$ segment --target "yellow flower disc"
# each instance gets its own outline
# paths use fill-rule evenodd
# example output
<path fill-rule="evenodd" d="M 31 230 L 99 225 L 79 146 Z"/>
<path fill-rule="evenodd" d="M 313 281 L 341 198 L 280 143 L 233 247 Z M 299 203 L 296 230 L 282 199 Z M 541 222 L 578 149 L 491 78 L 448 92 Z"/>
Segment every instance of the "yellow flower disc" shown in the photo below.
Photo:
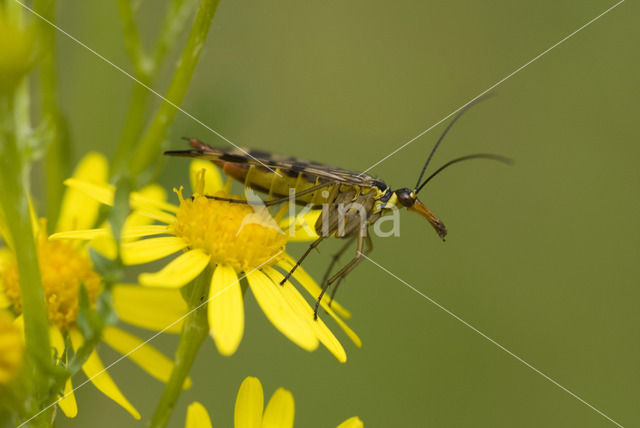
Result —
<path fill-rule="evenodd" d="M 249 271 L 267 265 L 275 264 L 284 253 L 287 238 L 270 216 L 266 209 L 249 205 L 215 200 L 196 193 L 193 198 L 185 199 L 179 191 L 180 208 L 176 216 L 177 220 L 172 226 L 174 233 L 183 239 L 193 249 L 201 249 L 211 256 L 211 263 L 229 265 L 237 271 Z"/>
<path fill-rule="evenodd" d="M 82 253 L 70 241 L 48 241 L 45 236 L 39 236 L 37 245 L 39 264 L 44 293 L 51 323 L 60 328 L 65 329 L 76 322 L 78 311 L 79 288 L 82 283 L 87 291 L 91 305 L 95 303 L 101 286 L 101 277 L 92 268 L 90 261 L 86 255 Z M 15 258 L 7 263 L 6 267 L 2 273 L 4 292 L 12 303 L 15 312 L 20 313 L 22 309 L 21 304 L 18 269 Z"/>

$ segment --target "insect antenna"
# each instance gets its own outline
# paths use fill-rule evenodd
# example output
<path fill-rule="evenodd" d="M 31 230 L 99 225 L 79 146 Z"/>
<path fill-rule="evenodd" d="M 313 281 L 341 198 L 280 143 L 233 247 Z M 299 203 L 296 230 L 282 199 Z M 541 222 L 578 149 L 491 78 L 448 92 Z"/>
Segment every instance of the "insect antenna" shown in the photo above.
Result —
<path fill-rule="evenodd" d="M 421 181 L 431 160 L 437 149 L 446 135 L 452 127 L 457 120 L 467 111 L 473 106 L 482 101 L 483 101 L 495 95 L 492 93 L 488 93 L 477 98 L 473 100 L 462 108 L 458 112 L 447 126 L 437 141 L 429 155 L 422 169 L 417 181 L 415 188 L 414 193 L 417 193 Z"/>
<path fill-rule="evenodd" d="M 513 160 L 507 157 L 495 154 L 478 153 L 480 154 L 473 154 L 464 156 L 448 161 L 434 172 L 421 184 L 414 190 L 415 195 L 432 179 L 441 172 L 450 166 L 457 163 L 468 160 L 477 159 L 486 159 L 498 161 L 509 165 L 513 164 Z"/>

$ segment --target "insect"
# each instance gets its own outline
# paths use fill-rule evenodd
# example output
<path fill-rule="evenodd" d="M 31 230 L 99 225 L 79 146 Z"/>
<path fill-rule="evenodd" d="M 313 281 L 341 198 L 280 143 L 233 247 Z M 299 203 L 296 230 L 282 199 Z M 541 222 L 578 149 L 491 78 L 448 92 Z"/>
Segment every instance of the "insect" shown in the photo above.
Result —
<path fill-rule="evenodd" d="M 423 180 L 427 167 L 440 144 L 453 125 L 475 102 L 461 109 L 444 130 L 431 151 L 419 175 L 416 185 L 413 189 L 401 188 L 394 190 L 384 182 L 370 175 L 341 169 L 322 164 L 255 150 L 214 148 L 194 138 L 185 138 L 191 144 L 191 150 L 165 152 L 166 155 L 198 158 L 210 160 L 229 176 L 243 183 L 246 187 L 268 194 L 268 199 L 263 203 L 267 206 L 281 204 L 294 198 L 296 203 L 324 209 L 314 226 L 319 237 L 311 244 L 281 282 L 282 286 L 315 247 L 328 237 L 345 238 L 345 244 L 333 257 L 323 278 L 321 292 L 316 301 L 314 315 L 316 320 L 320 302 L 329 287 L 335 283 L 330 300 L 333 300 L 339 284 L 373 248 L 372 241 L 367 228 L 393 209 L 404 207 L 423 216 L 431 225 L 444 242 L 448 230 L 442 221 L 418 199 L 418 193 L 438 174 L 453 164 L 467 160 L 485 158 L 510 164 L 510 159 L 499 155 L 482 153 L 459 157 L 447 162 Z M 331 272 L 340 257 L 354 241 L 358 242 L 355 256 L 336 273 L 331 276 Z M 209 196 L 215 199 L 238 203 L 251 203 L 243 200 Z"/>

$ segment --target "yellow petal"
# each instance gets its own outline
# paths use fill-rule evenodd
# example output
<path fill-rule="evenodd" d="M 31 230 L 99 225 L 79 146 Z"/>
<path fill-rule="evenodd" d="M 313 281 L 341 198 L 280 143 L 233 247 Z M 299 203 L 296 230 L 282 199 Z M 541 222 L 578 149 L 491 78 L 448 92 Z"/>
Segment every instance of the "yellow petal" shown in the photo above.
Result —
<path fill-rule="evenodd" d="M 166 191 L 159 185 L 152 184 L 147 186 L 139 191 L 131 193 L 131 205 L 133 209 L 140 209 L 151 206 L 157 209 L 170 211 L 171 212 L 177 212 L 179 208 L 175 205 L 166 202 Z"/>
<path fill-rule="evenodd" d="M 24 336 L 24 316 L 25 315 L 21 314 L 14 318 L 13 323 L 13 324 L 21 330 Z"/>
<path fill-rule="evenodd" d="M 65 383 L 64 393 L 57 403 L 65 415 L 70 418 L 76 417 L 77 413 L 77 405 L 70 377 Z M 59 359 L 64 354 L 65 346 L 64 340 L 60 331 L 57 327 L 50 327 L 49 332 L 50 340 L 52 345 L 56 351 Z"/>
<path fill-rule="evenodd" d="M 117 351 L 126 356 L 133 361 L 149 374 L 159 380 L 166 383 L 170 376 L 174 366 L 173 362 L 163 354 L 145 342 L 135 336 L 117 328 L 108 326 L 104 328 L 102 337 L 103 341 Z M 182 388 L 187 389 L 191 387 L 191 380 L 187 377 Z"/>
<path fill-rule="evenodd" d="M 145 221 L 148 223 L 152 220 L 158 221 L 167 224 L 172 224 L 176 222 L 176 217 L 173 215 L 160 210 L 156 210 L 149 207 L 144 207 L 146 208 L 134 211 L 134 215 L 140 216 L 142 218 L 146 219 Z M 141 222 L 141 219 L 136 221 Z"/>
<path fill-rule="evenodd" d="M 327 313 L 331 316 L 345 333 L 353 342 L 358 348 L 362 347 L 362 342 L 358 335 L 332 310 L 332 308 L 327 306 L 325 309 Z"/>
<path fill-rule="evenodd" d="M 4 247 L 0 247 L 0 269 L 3 269 L 4 266 L 12 260 L 14 259 L 14 253 L 10 248 L 6 247 L 2 246 Z"/>
<path fill-rule="evenodd" d="M 145 187 L 136 193 L 137 203 L 136 205 L 140 205 L 142 210 L 147 210 L 151 206 L 155 206 L 159 204 L 161 209 L 159 210 L 161 213 L 163 208 L 171 212 L 174 212 L 179 208 L 174 205 L 166 203 L 166 191 L 160 186 L 152 184 Z M 130 239 L 133 237 L 128 237 L 129 231 L 134 228 L 147 226 L 153 223 L 154 219 L 142 214 L 139 209 L 134 208 L 125 221 L 123 228 L 123 239 Z M 162 213 L 163 217 L 166 213 Z M 157 226 L 160 227 L 167 227 L 165 226 Z"/>
<path fill-rule="evenodd" d="M 105 205 L 113 206 L 115 187 L 108 184 L 104 184 L 92 183 L 85 180 L 81 180 L 73 178 L 69 178 L 64 181 L 65 186 L 81 192 L 99 202 Z"/>
<path fill-rule="evenodd" d="M 147 215 L 143 215 L 140 210 L 133 210 L 127 217 L 123 226 L 122 232 L 123 234 L 123 239 L 127 239 L 126 234 L 130 233 L 130 230 L 151 225 L 155 220 Z M 167 226 L 161 226 L 166 229 Z"/>
<path fill-rule="evenodd" d="M 222 179 L 218 170 L 211 162 L 197 159 L 193 159 L 190 164 L 190 172 L 191 188 L 193 193 L 196 193 L 196 177 L 203 169 L 205 170 L 204 181 L 204 188 L 201 194 L 208 195 L 213 195 L 223 188 Z"/>
<path fill-rule="evenodd" d="M 98 214 L 99 206 L 99 202 L 93 197 L 80 190 L 70 187 L 65 191 L 62 202 L 58 223 L 55 230 L 58 231 L 65 231 L 75 229 L 84 229 L 93 227 Z M 101 185 L 106 185 L 108 178 L 108 162 L 104 155 L 90 151 L 78 164 L 73 174 L 73 179 Z"/>
<path fill-rule="evenodd" d="M 103 364 L 96 352 L 94 350 L 89 356 L 86 362 L 83 364 L 82 369 L 86 375 L 96 387 L 98 389 L 129 412 L 136 420 L 140 420 L 140 414 L 129 402 L 120 391 L 115 383 L 105 369 Z M 70 329 L 69 334 L 75 351 L 83 344 L 83 339 L 78 329 Z"/>
<path fill-rule="evenodd" d="M 264 400 L 262 385 L 257 378 L 249 376 L 242 383 L 237 395 L 234 412 L 234 428 L 261 428 Z"/>
<path fill-rule="evenodd" d="M 314 320 L 314 311 L 301 294 L 295 288 L 291 283 L 286 283 L 281 289 L 285 298 L 298 313 L 302 314 L 303 318 L 314 332 L 322 344 L 342 363 L 346 362 L 347 358 L 344 348 L 335 336 L 320 318 Z M 281 273 L 272 268 L 268 267 L 263 270 L 271 277 L 274 282 L 279 284 L 283 277 Z"/>
<path fill-rule="evenodd" d="M 209 263 L 210 256 L 205 253 L 201 250 L 196 249 L 185 252 L 173 260 L 157 273 L 142 273 L 138 279 L 141 285 L 149 286 L 175 288 L 181 287 L 191 281 L 201 273 Z"/>
<path fill-rule="evenodd" d="M 59 399 L 57 403 L 60 408 L 67 418 L 75 418 L 78 412 L 77 403 L 75 397 L 72 382 L 70 377 L 65 383 L 64 391 L 63 392 L 63 396 Z"/>
<path fill-rule="evenodd" d="M 99 236 L 95 238 L 90 241 L 89 246 L 100 254 L 109 259 L 115 259 L 117 252 L 117 244 L 114 239 L 111 233 L 107 235 L 103 236 Z"/>
<path fill-rule="evenodd" d="M 188 406 L 186 419 L 185 428 L 213 428 L 207 411 L 201 403 L 197 402 L 194 402 Z"/>
<path fill-rule="evenodd" d="M 320 295 L 321 289 L 312 277 L 300 266 L 297 267 L 292 276 L 304 287 L 311 296 L 315 299 Z M 285 271 L 290 271 L 296 263 L 289 255 L 285 253 L 284 257 L 278 262 L 278 266 L 282 267 Z M 339 315 L 347 319 L 351 318 L 351 313 L 336 301 L 331 302 L 331 307 Z M 328 307 L 328 296 L 324 295 L 320 305 L 324 308 Z"/>
<path fill-rule="evenodd" d="M 53 234 L 49 236 L 49 240 L 67 239 L 80 240 L 91 240 L 98 237 L 109 236 L 111 232 L 106 228 L 95 228 L 97 229 L 74 230 L 70 230 L 62 232 L 58 232 Z"/>
<path fill-rule="evenodd" d="M 362 344 L 361 340 L 358 336 L 336 313 L 338 308 L 350 315 L 350 314 L 334 301 L 330 307 L 327 302 L 324 298 L 323 298 L 320 304 L 323 309 L 330 315 L 353 342 L 360 348 Z M 293 275 L 299 283 L 313 295 L 311 292 L 314 288 L 319 288 L 313 279 L 299 266 Z M 293 262 L 287 254 L 277 265 L 288 271 L 293 265 L 289 263 Z"/>
<path fill-rule="evenodd" d="M 135 285 L 116 284 L 113 289 L 113 301 L 115 309 L 120 319 L 128 323 L 141 327 L 157 331 L 164 330 L 171 333 L 180 333 L 182 326 L 182 318 L 188 311 L 187 305 L 184 301 L 179 290 L 175 289 L 148 288 Z"/>
<path fill-rule="evenodd" d="M 141 225 L 133 226 L 125 222 L 123 230 L 122 239 L 131 239 L 152 236 L 162 234 L 166 234 L 170 231 L 167 225 Z"/>
<path fill-rule="evenodd" d="M 49 333 L 50 341 L 57 354 L 57 357 L 60 358 L 64 353 L 65 349 L 65 345 L 64 340 L 62 334 L 58 328 L 51 326 L 49 329 Z"/>
<path fill-rule="evenodd" d="M 265 410 L 262 423 L 262 428 L 292 428 L 294 421 L 294 398 L 290 391 L 279 387 L 269 401 Z"/>
<path fill-rule="evenodd" d="M 128 242 L 123 244 L 121 250 L 124 265 L 132 265 L 145 263 L 160 259 L 175 253 L 185 248 L 187 244 L 182 238 L 174 237 L 160 237 L 145 239 L 133 242 Z"/>
<path fill-rule="evenodd" d="M 363 422 L 356 416 L 355 416 L 346 420 L 340 424 L 337 428 L 363 428 L 364 426 Z"/>
<path fill-rule="evenodd" d="M 283 296 L 280 285 L 276 283 L 260 271 L 253 271 L 247 275 L 250 287 L 258 303 L 267 317 L 274 326 L 288 338 L 302 348 L 309 351 L 316 349 L 318 345 L 318 340 L 314 332 L 309 326 L 306 321 L 295 312 Z"/>
<path fill-rule="evenodd" d="M 211 281 L 208 304 L 208 317 L 210 332 L 221 355 L 230 356 L 237 350 L 244 332 L 244 311 L 242 291 L 237 275 L 233 268 L 220 264 L 215 270 Z"/>
<path fill-rule="evenodd" d="M 23 365 L 25 355 L 24 348 L 24 330 L 14 325 L 13 319 L 9 312 L 4 311 L 0 311 L 0 390 L 4 391 L 4 386 L 17 377 Z"/>
<path fill-rule="evenodd" d="M 8 298 L 2 290 L 0 290 L 0 308 L 4 309 L 10 306 L 12 304 L 11 303 Z M 2 273 L 0 270 L 0 274 Z"/>
<path fill-rule="evenodd" d="M 150 184 L 145 186 L 141 189 L 134 193 L 144 199 L 153 201 L 153 203 L 162 203 L 166 202 L 167 198 L 167 193 L 165 189 L 161 186 L 157 184 Z"/>
<path fill-rule="evenodd" d="M 166 195 L 159 186 L 153 185 L 145 188 L 139 192 L 132 192 L 130 198 L 130 202 L 134 210 L 144 207 L 144 209 L 150 209 L 159 211 L 164 210 L 175 212 L 179 208 L 174 205 L 166 203 L 164 199 Z M 71 178 L 64 181 L 64 184 L 70 188 L 81 192 L 99 202 L 106 205 L 113 206 L 115 187 L 107 184 L 93 183 L 83 180 Z"/>
<path fill-rule="evenodd" d="M 319 237 L 315 230 L 315 225 L 322 211 L 320 210 L 313 210 L 301 215 L 297 215 L 293 217 L 289 217 L 280 222 L 280 227 L 283 232 L 287 234 L 289 242 L 306 242 L 315 240 Z"/>

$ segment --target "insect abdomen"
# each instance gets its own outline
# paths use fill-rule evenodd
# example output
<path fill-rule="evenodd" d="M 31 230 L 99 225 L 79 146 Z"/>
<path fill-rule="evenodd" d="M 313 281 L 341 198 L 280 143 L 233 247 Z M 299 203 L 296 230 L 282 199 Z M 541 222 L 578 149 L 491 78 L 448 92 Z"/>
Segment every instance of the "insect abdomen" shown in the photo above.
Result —
<path fill-rule="evenodd" d="M 299 171 L 291 170 L 284 171 L 277 168 L 273 172 L 265 167 L 248 164 L 220 161 L 213 161 L 228 175 L 254 190 L 268 194 L 269 199 L 274 199 L 288 197 L 291 188 L 297 193 L 326 182 L 327 186 L 312 192 L 295 197 L 296 204 L 303 205 L 311 204 L 315 207 L 327 203 L 331 203 L 335 196 L 337 183 L 329 183 L 324 179 L 305 173 L 303 169 Z"/>

